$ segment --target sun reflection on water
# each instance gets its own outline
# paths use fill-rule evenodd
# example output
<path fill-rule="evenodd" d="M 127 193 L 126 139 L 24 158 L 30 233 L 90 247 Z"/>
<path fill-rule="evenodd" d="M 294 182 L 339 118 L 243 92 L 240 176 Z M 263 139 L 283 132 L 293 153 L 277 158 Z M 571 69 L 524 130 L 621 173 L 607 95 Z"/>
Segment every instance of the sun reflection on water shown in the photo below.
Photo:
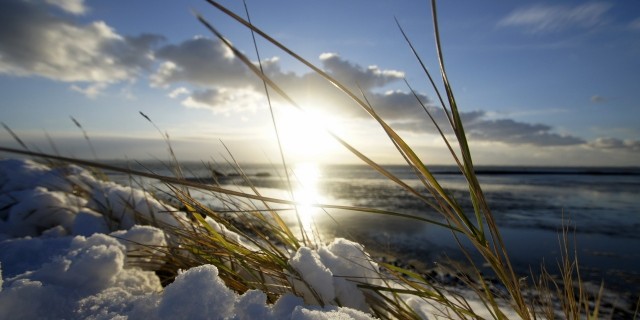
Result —
<path fill-rule="evenodd" d="M 321 195 L 318 188 L 318 184 L 321 177 L 321 172 L 317 163 L 309 162 L 297 164 L 293 170 L 293 180 L 295 184 L 293 195 L 297 204 L 297 210 L 302 228 L 307 237 L 312 243 L 318 240 L 316 236 L 317 232 L 314 232 L 314 216 L 321 210 L 313 205 L 321 202 Z"/>

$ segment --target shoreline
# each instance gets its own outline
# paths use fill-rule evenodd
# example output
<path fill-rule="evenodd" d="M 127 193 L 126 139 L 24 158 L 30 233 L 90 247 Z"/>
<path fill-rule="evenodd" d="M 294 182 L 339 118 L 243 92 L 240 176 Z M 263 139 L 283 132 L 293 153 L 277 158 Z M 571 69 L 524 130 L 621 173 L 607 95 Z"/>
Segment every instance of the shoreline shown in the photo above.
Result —
<path fill-rule="evenodd" d="M 465 282 L 471 281 L 474 285 L 478 283 L 474 276 L 469 275 L 473 273 L 470 267 L 468 271 L 460 270 L 453 271 L 451 267 L 447 267 L 445 263 L 441 263 L 434 267 L 429 266 L 421 260 L 414 257 L 400 255 L 392 253 L 364 248 L 369 253 L 374 261 L 386 263 L 415 272 L 430 281 L 436 282 L 434 285 L 448 291 L 470 295 L 473 295 L 472 291 Z M 632 319 L 636 313 L 637 304 L 640 304 L 640 293 L 622 292 L 609 289 L 605 285 L 600 306 L 600 312 L 604 315 L 612 315 L 611 319 L 616 320 L 621 320 Z M 588 291 L 588 295 L 593 299 L 589 303 L 595 303 L 594 297 L 598 296 L 600 289 L 600 284 L 586 281 L 584 286 Z M 496 294 L 504 296 L 506 292 L 495 278 L 485 276 L 485 280 L 489 283 L 491 290 L 495 290 Z M 524 290 L 529 299 L 535 299 L 540 297 L 541 293 L 535 288 L 531 288 Z M 560 310 L 561 307 L 557 301 L 556 310 Z M 455 265 L 464 266 L 464 264 L 456 261 Z M 556 278 L 557 283 L 562 283 L 561 279 Z M 464 278 L 469 280 L 460 280 Z"/>

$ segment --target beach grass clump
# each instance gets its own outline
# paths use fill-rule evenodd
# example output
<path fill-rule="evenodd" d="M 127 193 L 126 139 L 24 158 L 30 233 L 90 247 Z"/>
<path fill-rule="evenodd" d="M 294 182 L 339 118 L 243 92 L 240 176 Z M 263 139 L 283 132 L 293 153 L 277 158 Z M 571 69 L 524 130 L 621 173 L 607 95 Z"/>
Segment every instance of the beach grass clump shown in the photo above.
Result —
<path fill-rule="evenodd" d="M 346 306 L 370 313 L 381 319 L 417 319 L 427 317 L 508 319 L 516 316 L 523 319 L 554 318 L 580 319 L 601 317 L 602 286 L 598 294 L 590 296 L 580 278 L 577 260 L 568 247 L 567 232 L 563 233 L 563 258 L 560 263 L 561 279 L 557 279 L 545 268 L 531 280 L 515 272 L 499 230 L 475 172 L 473 159 L 452 86 L 447 76 L 439 30 L 436 2 L 431 0 L 432 16 L 439 70 L 439 85 L 414 48 L 413 44 L 399 24 L 400 31 L 437 96 L 446 117 L 445 123 L 439 123 L 410 87 L 425 115 L 435 126 L 468 187 L 468 200 L 473 206 L 473 212 L 467 212 L 433 174 L 430 168 L 407 142 L 376 111 L 362 92 L 354 92 L 349 85 L 339 81 L 245 19 L 214 0 L 205 1 L 250 30 L 253 36 L 258 35 L 332 84 L 371 116 L 421 183 L 419 187 L 411 186 L 333 132 L 327 131 L 335 140 L 364 163 L 412 196 L 423 202 L 425 209 L 440 213 L 441 221 L 375 208 L 364 208 L 325 204 L 313 204 L 318 208 L 326 210 L 338 209 L 360 211 L 371 215 L 382 214 L 437 225 L 452 233 L 466 259 L 462 261 L 448 261 L 452 268 L 462 264 L 468 272 L 458 273 L 458 281 L 464 289 L 447 286 L 422 273 L 373 259 L 362 246 L 350 241 L 338 239 L 327 245 L 320 243 L 298 222 L 298 234 L 283 219 L 282 212 L 295 212 L 300 204 L 293 198 L 291 175 L 281 147 L 281 159 L 291 197 L 274 197 L 262 194 L 232 157 L 230 162 L 243 180 L 243 188 L 204 183 L 185 179 L 167 134 L 162 134 L 169 147 L 174 177 L 120 168 L 98 163 L 5 148 L 1 150 L 84 165 L 104 170 L 119 171 L 135 176 L 157 180 L 166 186 L 158 194 L 172 203 L 174 208 L 165 213 L 178 218 L 169 223 L 148 215 L 139 221 L 158 227 L 167 234 L 167 245 L 152 248 L 154 262 L 165 283 L 169 283 L 183 270 L 206 264 L 216 266 L 220 277 L 228 287 L 239 293 L 255 290 L 264 291 L 269 302 L 275 302 L 284 295 L 291 294 L 304 298 L 305 302 L 321 306 Z M 260 64 L 255 64 L 201 15 L 196 18 L 263 82 L 267 95 L 277 95 L 292 107 L 305 111 L 280 85 L 266 75 Z M 201 192 L 221 205 L 214 208 L 199 201 L 193 192 Z M 490 276 L 481 270 L 487 266 L 491 271 Z M 470 243 L 471 247 L 462 246 L 461 242 Z M 273 122 L 279 140 L 277 123 Z M 481 266 L 474 257 L 481 257 Z M 155 126 L 149 117 L 142 115 Z"/>
<path fill-rule="evenodd" d="M 454 150 L 454 146 L 426 107 L 426 114 L 433 122 L 451 153 L 452 158 L 466 179 L 469 187 L 469 193 L 474 209 L 475 219 L 470 219 L 455 199 L 445 190 L 409 144 L 378 115 L 365 96 L 361 96 L 351 90 L 346 84 L 342 83 L 294 52 L 247 21 L 215 1 L 207 1 L 212 5 L 242 24 L 311 69 L 343 92 L 372 117 L 385 132 L 398 152 L 415 172 L 428 194 L 423 193 L 408 185 L 335 134 L 329 132 L 337 141 L 372 168 L 423 201 L 425 205 L 441 213 L 448 226 L 457 237 L 463 237 L 471 242 L 473 246 L 491 268 L 506 290 L 511 306 L 522 318 L 529 318 L 530 313 L 522 293 L 520 282 L 511 265 L 499 232 L 474 171 L 471 154 L 452 88 L 446 74 L 438 26 L 435 2 L 432 2 L 434 28 L 441 76 L 446 98 L 440 100 L 448 121 L 447 125 L 452 131 L 459 150 Z M 242 61 L 274 91 L 295 108 L 302 109 L 290 96 L 248 59 L 241 51 L 236 48 L 213 26 L 199 15 L 199 20 Z M 475 275 L 479 282 L 478 293 L 496 318 L 505 318 L 496 298 L 491 293 L 489 285 L 479 272 Z M 421 64 L 439 97 L 442 97 L 427 68 Z M 411 293 L 418 296 L 422 289 L 415 288 Z M 424 295 L 433 296 L 431 292 L 424 291 Z M 426 283 L 416 276 L 416 281 Z M 470 257 L 468 263 L 475 264 Z M 480 270 L 477 266 L 472 270 Z M 412 50 L 411 42 L 407 39 Z"/>

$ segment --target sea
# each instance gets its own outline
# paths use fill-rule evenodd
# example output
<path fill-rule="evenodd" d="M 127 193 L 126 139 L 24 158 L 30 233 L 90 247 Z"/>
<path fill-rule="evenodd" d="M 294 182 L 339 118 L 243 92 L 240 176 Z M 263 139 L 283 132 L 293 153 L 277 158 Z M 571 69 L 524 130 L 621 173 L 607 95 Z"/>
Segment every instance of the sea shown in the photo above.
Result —
<path fill-rule="evenodd" d="M 539 273 L 542 263 L 553 273 L 565 251 L 562 239 L 562 229 L 568 230 L 569 255 L 578 257 L 580 277 L 599 286 L 603 280 L 606 288 L 637 295 L 640 290 L 640 168 L 478 166 L 476 172 L 489 206 L 497 222 L 509 256 L 518 273 L 524 276 Z M 443 222 L 441 215 L 389 179 L 365 165 L 321 165 L 310 163 L 290 165 L 288 179 L 281 165 L 242 165 L 242 173 L 234 166 L 185 162 L 181 164 L 183 175 L 190 180 L 219 185 L 230 189 L 251 192 L 250 186 L 255 187 L 262 195 L 292 199 L 298 203 L 297 211 L 303 223 L 295 217 L 295 210 L 285 210 L 282 205 L 275 205 L 297 233 L 304 231 L 318 242 L 326 243 L 337 237 L 350 238 L 377 252 L 390 252 L 399 257 L 416 261 L 427 267 L 435 266 L 445 260 L 465 261 L 459 246 L 469 247 L 466 242 L 457 242 L 448 229 L 440 226 L 407 218 L 376 213 L 339 209 L 319 209 L 316 204 L 325 204 L 371 208 Z M 474 219 L 466 181 L 456 168 L 451 166 L 429 167 L 437 179 L 462 207 Z M 384 168 L 421 193 L 427 193 L 412 168 L 397 165 Z M 156 162 L 128 164 L 135 169 L 166 175 L 173 175 L 170 166 Z M 227 209 L 209 193 L 201 193 L 198 198 L 218 210 Z M 125 183 L 130 182 L 130 178 L 113 172 L 112 179 Z M 482 266 L 478 256 L 472 256 Z"/>

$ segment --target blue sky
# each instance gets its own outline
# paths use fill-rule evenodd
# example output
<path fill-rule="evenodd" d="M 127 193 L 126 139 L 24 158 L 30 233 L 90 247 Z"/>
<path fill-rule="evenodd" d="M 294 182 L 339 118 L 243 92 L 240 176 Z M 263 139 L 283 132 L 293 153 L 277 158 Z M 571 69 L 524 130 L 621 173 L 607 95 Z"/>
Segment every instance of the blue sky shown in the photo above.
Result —
<path fill-rule="evenodd" d="M 203 1 L 175 1 L 7 0 L 0 2 L 0 119 L 30 144 L 49 151 L 48 134 L 61 154 L 91 158 L 90 149 L 70 117 L 77 119 L 90 136 L 100 158 L 165 158 L 167 154 L 159 132 L 138 113 L 146 113 L 162 131 L 168 133 L 180 158 L 198 160 L 218 159 L 222 153 L 221 139 L 242 162 L 278 162 L 273 128 L 261 83 L 192 16 L 191 10 L 198 11 L 253 60 L 257 60 L 249 31 Z M 522 1 L 514 2 L 442 1 L 438 6 L 447 70 L 464 117 L 476 163 L 522 165 L 638 165 L 640 156 L 640 4 L 635 1 Z M 293 1 L 247 1 L 253 23 L 350 86 L 360 86 L 377 111 L 416 148 L 428 163 L 450 163 L 450 157 L 401 79 L 406 78 L 438 116 L 436 97 L 393 21 L 397 17 L 431 71 L 438 75 L 428 1 Z M 358 162 L 323 134 L 318 123 L 330 128 L 377 161 L 388 163 L 401 162 L 381 130 L 356 107 L 312 73 L 263 40 L 257 41 L 267 74 L 284 87 L 312 115 L 305 118 L 274 96 L 275 116 L 282 134 L 285 151 L 291 161 Z M 242 1 L 220 1 L 241 16 L 245 16 Z M 15 146 L 8 133 L 2 131 L 0 144 Z"/>

